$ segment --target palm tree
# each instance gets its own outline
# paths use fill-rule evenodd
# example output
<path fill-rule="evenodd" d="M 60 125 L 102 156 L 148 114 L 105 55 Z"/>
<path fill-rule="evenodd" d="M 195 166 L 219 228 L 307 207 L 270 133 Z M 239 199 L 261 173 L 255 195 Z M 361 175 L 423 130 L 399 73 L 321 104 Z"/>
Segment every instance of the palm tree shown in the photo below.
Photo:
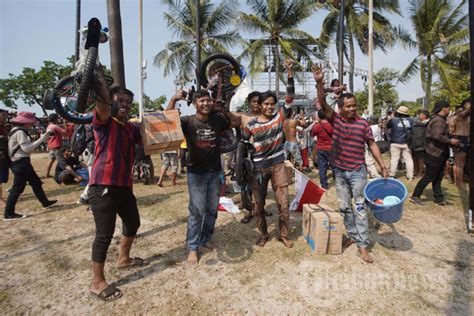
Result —
<path fill-rule="evenodd" d="M 179 40 L 167 43 L 165 48 L 156 54 L 153 62 L 156 66 L 164 68 L 163 76 L 168 76 L 169 74 L 176 73 L 180 81 L 188 82 L 195 78 L 196 63 L 195 59 L 196 41 L 196 0 L 166 0 L 165 2 L 169 8 L 169 12 L 164 12 L 164 17 L 167 22 L 168 28 Z M 201 42 L 201 55 L 203 59 L 214 53 L 221 52 L 226 52 L 228 48 L 232 47 L 239 43 L 241 38 L 237 31 L 229 29 L 237 19 L 237 1 L 231 0 L 225 0 L 217 5 L 210 0 L 199 0 L 200 6 Z"/>
<path fill-rule="evenodd" d="M 267 55 L 266 48 L 270 47 L 276 76 L 275 93 L 279 95 L 280 68 L 282 64 L 282 54 L 295 60 L 302 58 L 309 59 L 311 55 L 315 55 L 315 52 L 311 49 L 311 45 L 316 45 L 318 41 L 309 34 L 298 29 L 299 25 L 312 15 L 316 7 L 315 3 L 316 1 L 302 0 L 285 1 L 281 0 L 246 0 L 252 14 L 241 12 L 239 24 L 243 30 L 263 37 L 250 41 L 241 56 L 241 58 L 250 58 L 250 73 L 260 72 L 265 64 L 265 60 Z"/>
<path fill-rule="evenodd" d="M 353 91 L 355 62 L 355 53 L 354 40 L 356 40 L 363 54 L 368 54 L 368 5 L 366 0 L 346 0 L 344 8 L 344 45 L 343 49 L 350 66 L 349 79 L 349 85 L 350 91 Z M 394 44 L 396 39 L 396 30 L 391 24 L 389 20 L 384 16 L 386 12 L 400 14 L 398 0 L 378 0 L 373 2 L 373 19 L 374 41 L 374 49 L 379 48 L 386 52 L 386 49 Z M 324 6 L 329 12 L 323 22 L 320 38 L 323 44 L 328 45 L 333 39 L 339 47 L 339 39 L 338 28 L 340 24 L 339 14 L 340 10 L 340 6 L 329 3 Z M 399 30 L 402 34 L 404 30 Z"/>
<path fill-rule="evenodd" d="M 125 76 L 123 50 L 122 29 L 120 7 L 120 0 L 107 0 L 107 7 L 108 21 L 110 28 L 110 43 L 111 65 L 112 76 L 115 83 L 124 88 L 126 87 Z"/>
<path fill-rule="evenodd" d="M 411 22 L 415 31 L 416 41 L 410 39 L 409 46 L 418 48 L 418 54 L 410 64 L 405 69 L 401 74 L 399 80 L 401 82 L 407 82 L 415 73 L 419 72 L 426 100 L 425 106 L 430 104 L 432 92 L 432 85 L 433 75 L 437 74 L 445 88 L 452 93 L 455 91 L 460 81 L 459 78 L 462 65 L 467 63 L 464 61 L 468 47 L 468 42 L 469 34 L 467 22 L 468 21 L 466 5 L 466 0 L 462 0 L 457 6 L 453 6 L 451 1 L 443 0 L 411 0 L 409 9 Z"/>

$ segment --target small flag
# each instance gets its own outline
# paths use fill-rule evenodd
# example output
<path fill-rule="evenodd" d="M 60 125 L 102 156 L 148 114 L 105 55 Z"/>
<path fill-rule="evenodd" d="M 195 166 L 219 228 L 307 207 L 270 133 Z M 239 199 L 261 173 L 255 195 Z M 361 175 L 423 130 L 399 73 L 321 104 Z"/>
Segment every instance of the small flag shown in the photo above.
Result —
<path fill-rule="evenodd" d="M 318 186 L 317 184 L 304 174 L 297 170 L 296 169 L 295 176 L 295 189 L 296 195 L 294 199 L 290 204 L 289 211 L 297 211 L 301 212 L 304 204 L 318 204 L 320 201 L 323 194 L 326 190 Z"/>

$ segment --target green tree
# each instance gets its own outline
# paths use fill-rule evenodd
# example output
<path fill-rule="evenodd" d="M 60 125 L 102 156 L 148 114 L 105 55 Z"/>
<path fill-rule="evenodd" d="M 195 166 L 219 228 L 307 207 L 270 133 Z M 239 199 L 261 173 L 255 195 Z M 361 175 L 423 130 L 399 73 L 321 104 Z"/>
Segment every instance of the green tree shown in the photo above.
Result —
<path fill-rule="evenodd" d="M 9 73 L 7 79 L 0 79 L 0 100 L 6 107 L 13 108 L 17 108 L 19 99 L 20 100 L 29 106 L 38 105 L 42 108 L 43 100 L 43 96 L 46 90 L 54 88 L 53 87 L 60 79 L 69 75 L 73 68 L 72 57 L 68 59 L 70 63 L 68 66 L 64 66 L 51 61 L 44 61 L 42 67 L 38 70 L 26 66 L 19 75 L 16 75 Z M 43 108 L 43 112 L 46 113 Z"/>
<path fill-rule="evenodd" d="M 410 0 L 410 17 L 415 33 L 416 40 L 408 38 L 407 46 L 418 49 L 418 54 L 400 75 L 400 82 L 406 82 L 415 74 L 419 72 L 422 85 L 428 105 L 431 103 L 433 75 L 438 75 L 443 85 L 449 93 L 453 94 L 455 90 L 458 90 L 461 82 L 462 70 L 459 65 L 462 65 L 461 56 L 467 52 L 468 33 L 466 0 L 462 0 L 457 6 L 452 6 L 452 1 L 444 0 Z"/>
<path fill-rule="evenodd" d="M 159 67 L 163 67 L 163 75 L 168 76 L 169 74 L 176 73 L 179 79 L 188 82 L 195 78 L 196 63 L 195 59 L 196 43 L 196 0 L 190 0 L 180 1 L 178 0 L 168 0 L 162 1 L 168 5 L 169 11 L 162 14 L 167 22 L 168 28 L 179 40 L 167 43 L 164 49 L 157 53 L 154 59 L 154 64 Z M 233 47 L 240 42 L 240 36 L 238 32 L 232 29 L 237 17 L 237 1 L 231 0 L 222 1 L 220 4 L 216 4 L 209 0 L 200 0 L 201 42 L 201 58 L 205 59 L 211 54 L 219 52 L 227 52 L 227 49 Z"/>
<path fill-rule="evenodd" d="M 378 115 L 387 111 L 388 108 L 393 108 L 397 104 L 398 100 L 398 94 L 395 88 L 395 84 L 397 77 L 398 79 L 399 74 L 396 70 L 388 68 L 382 68 L 374 74 L 374 113 Z M 357 99 L 362 108 L 366 109 L 368 102 L 368 85 L 366 84 L 363 91 L 359 91 L 355 93 Z"/>
<path fill-rule="evenodd" d="M 272 52 L 273 62 L 276 80 L 275 89 L 277 96 L 279 93 L 279 85 L 280 73 L 283 63 L 283 56 L 297 60 L 301 57 L 309 60 L 311 55 L 315 55 L 315 52 L 311 49 L 310 45 L 317 45 L 317 40 L 307 33 L 297 28 L 311 16 L 316 8 L 315 1 L 303 0 L 297 0 L 285 1 L 279 0 L 275 1 L 271 0 L 248 0 L 247 3 L 249 5 L 251 14 L 241 12 L 239 22 L 239 26 L 244 30 L 257 35 L 261 35 L 261 38 L 249 42 L 241 57 L 250 59 L 250 72 L 253 73 L 260 71 L 264 67 L 267 52 L 265 50 L 269 45 Z"/>
<path fill-rule="evenodd" d="M 368 54 L 368 2 L 365 0 L 346 0 L 344 10 L 345 16 L 343 50 L 350 67 L 349 78 L 349 89 L 353 92 L 354 84 L 355 56 L 355 48 L 354 41 L 356 41 L 362 53 Z M 402 28 L 396 29 L 384 15 L 391 13 L 401 14 L 400 12 L 398 0 L 384 0 L 382 1 L 373 1 L 373 27 L 374 49 L 378 48 L 385 52 L 387 48 L 391 47 L 399 36 L 406 36 Z M 335 41 L 337 48 L 339 45 L 339 37 L 338 28 L 340 24 L 339 14 L 340 12 L 340 4 L 327 3 L 324 7 L 329 11 L 323 22 L 320 39 L 325 46 L 329 45 L 332 40 Z"/>
<path fill-rule="evenodd" d="M 165 95 L 162 95 L 157 98 L 153 100 L 148 96 L 149 95 L 144 94 L 143 99 L 144 110 L 155 111 L 163 111 L 163 105 L 166 103 L 167 99 Z M 132 107 L 130 114 L 132 116 L 137 116 L 139 112 L 138 102 L 133 102 Z"/>

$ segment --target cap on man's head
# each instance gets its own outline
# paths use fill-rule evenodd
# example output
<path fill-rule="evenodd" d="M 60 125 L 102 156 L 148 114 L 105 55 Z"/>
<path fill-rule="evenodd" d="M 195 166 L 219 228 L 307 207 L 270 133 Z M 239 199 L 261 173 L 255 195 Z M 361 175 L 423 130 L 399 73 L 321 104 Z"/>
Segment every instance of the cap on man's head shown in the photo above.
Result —
<path fill-rule="evenodd" d="M 437 102 L 436 102 L 433 109 L 433 113 L 435 114 L 439 113 L 442 109 L 448 107 L 449 109 L 450 105 L 449 102 L 445 100 L 441 100 Z"/>

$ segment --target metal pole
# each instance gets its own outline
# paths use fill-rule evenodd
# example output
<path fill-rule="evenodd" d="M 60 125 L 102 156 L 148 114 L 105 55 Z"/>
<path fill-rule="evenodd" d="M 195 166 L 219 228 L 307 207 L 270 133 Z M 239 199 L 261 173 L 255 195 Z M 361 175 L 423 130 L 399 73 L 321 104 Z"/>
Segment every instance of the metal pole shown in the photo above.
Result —
<path fill-rule="evenodd" d="M 141 122 L 143 115 L 143 107 L 144 109 L 143 100 L 143 88 L 144 84 L 143 67 L 143 4 L 142 0 L 139 0 L 139 39 L 138 56 L 139 64 L 138 62 L 139 74 L 139 83 L 138 92 L 139 100 L 138 98 L 139 114 L 139 118 L 140 122 Z"/>
<path fill-rule="evenodd" d="M 368 88 L 368 107 L 369 115 L 373 115 L 373 104 L 374 92 L 373 69 L 373 0 L 369 0 L 369 23 L 368 30 L 369 28 L 368 35 L 368 56 L 369 60 L 368 71 L 368 81 L 369 79 Z"/>
<path fill-rule="evenodd" d="M 339 36 L 339 47 L 338 52 L 339 50 L 338 56 L 339 60 L 338 61 L 338 78 L 341 88 L 343 84 L 344 60 L 344 55 L 343 57 L 344 51 L 343 47 L 344 43 L 344 18 L 345 12 L 344 14 L 345 1 L 341 0 L 340 3 L 339 30 L 338 29 Z"/>
<path fill-rule="evenodd" d="M 74 63 L 79 60 L 80 48 L 80 36 L 81 36 L 80 32 L 81 24 L 80 26 L 81 14 L 81 0 L 76 0 L 76 18 L 75 37 L 75 56 Z"/>
<path fill-rule="evenodd" d="M 200 69 L 201 61 L 201 32 L 200 28 L 201 24 L 200 17 L 200 0 L 196 0 L 196 82 L 197 90 L 200 90 L 201 86 L 200 83 L 199 78 L 197 74 Z"/>
<path fill-rule="evenodd" d="M 469 213 L 470 221 L 468 229 L 473 233 L 472 220 L 473 213 L 474 209 L 474 148 L 474 125 L 472 122 L 474 122 L 474 111 L 471 109 L 470 118 L 471 122 L 470 126 L 470 134 L 469 157 L 469 171 L 470 169 L 469 178 Z M 469 18 L 470 40 L 470 85 L 471 105 L 472 103 L 472 98 L 474 95 L 474 55 L 474 0 L 469 0 Z"/>

